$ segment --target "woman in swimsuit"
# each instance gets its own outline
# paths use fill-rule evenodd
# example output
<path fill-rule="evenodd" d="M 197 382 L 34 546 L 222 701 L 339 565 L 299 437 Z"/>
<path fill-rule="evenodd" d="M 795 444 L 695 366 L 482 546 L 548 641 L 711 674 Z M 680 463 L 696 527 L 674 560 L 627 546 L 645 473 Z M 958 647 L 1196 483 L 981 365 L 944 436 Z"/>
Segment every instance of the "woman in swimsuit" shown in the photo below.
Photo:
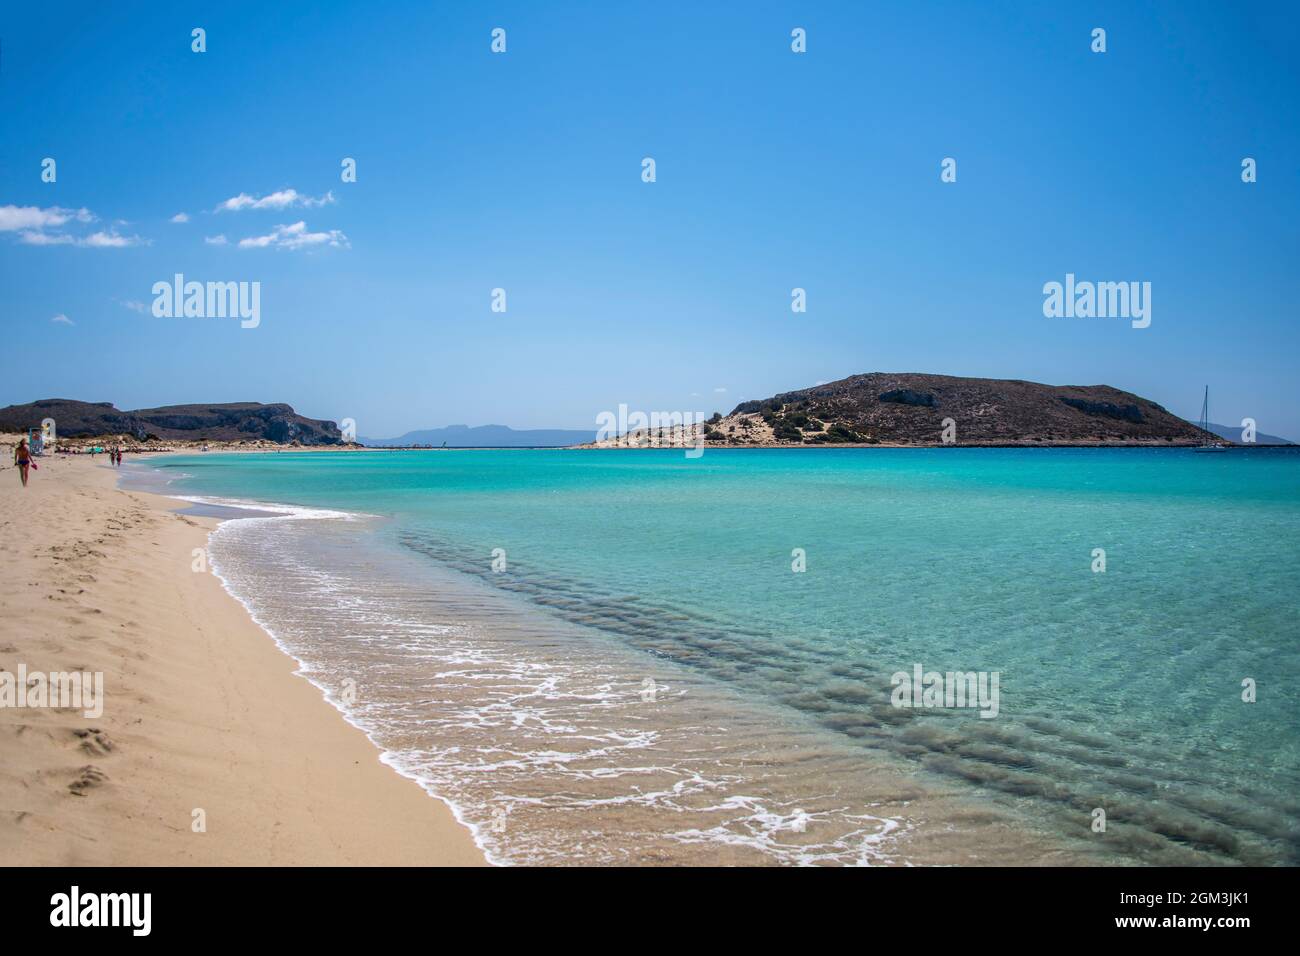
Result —
<path fill-rule="evenodd" d="M 14 451 L 14 461 L 20 472 L 21 484 L 26 488 L 28 481 L 28 472 L 31 462 L 31 458 L 25 437 L 19 441 Z"/>

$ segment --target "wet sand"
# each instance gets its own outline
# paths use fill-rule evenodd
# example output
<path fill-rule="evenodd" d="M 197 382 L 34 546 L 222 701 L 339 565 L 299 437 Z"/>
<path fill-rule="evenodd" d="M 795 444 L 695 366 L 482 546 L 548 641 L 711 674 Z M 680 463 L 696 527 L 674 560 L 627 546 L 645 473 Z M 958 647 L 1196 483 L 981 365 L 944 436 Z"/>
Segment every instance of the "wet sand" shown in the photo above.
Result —
<path fill-rule="evenodd" d="M 485 858 L 448 807 L 381 763 L 379 751 L 322 698 L 212 574 L 192 569 L 217 518 L 174 514 L 183 504 L 169 498 L 115 488 L 117 476 L 104 457 L 44 458 L 24 490 L 11 464 L 0 471 L 0 671 L 103 672 L 104 713 L 91 719 L 74 709 L 0 707 L 0 861 L 24 865 L 482 865 Z"/>

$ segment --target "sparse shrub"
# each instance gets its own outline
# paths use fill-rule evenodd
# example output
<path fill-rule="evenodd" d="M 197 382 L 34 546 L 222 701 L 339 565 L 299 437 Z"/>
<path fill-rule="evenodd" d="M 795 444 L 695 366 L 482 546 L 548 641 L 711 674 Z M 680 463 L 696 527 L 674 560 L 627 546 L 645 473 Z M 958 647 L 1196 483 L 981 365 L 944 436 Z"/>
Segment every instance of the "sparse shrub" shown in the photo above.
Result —
<path fill-rule="evenodd" d="M 833 443 L 857 443 L 863 440 L 860 435 L 841 423 L 836 423 L 828 428 L 824 434 L 824 440 Z"/>

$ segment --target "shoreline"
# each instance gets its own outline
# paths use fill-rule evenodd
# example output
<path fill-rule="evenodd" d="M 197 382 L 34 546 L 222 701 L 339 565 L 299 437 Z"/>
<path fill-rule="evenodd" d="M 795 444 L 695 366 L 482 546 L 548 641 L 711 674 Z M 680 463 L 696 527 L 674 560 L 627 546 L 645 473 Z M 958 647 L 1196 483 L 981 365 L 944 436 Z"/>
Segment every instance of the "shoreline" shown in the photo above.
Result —
<path fill-rule="evenodd" d="M 612 838 L 588 864 L 775 865 L 797 863 L 921 865 L 995 859 L 1006 864 L 1072 860 L 1069 849 L 1030 830 L 1019 831 L 1006 811 L 990 812 L 939 781 L 922 782 L 893 754 L 867 756 L 802 713 L 747 699 L 744 690 L 714 675 L 616 642 L 596 625 L 545 618 L 524 597 L 498 594 L 473 578 L 430 589 L 455 603 L 457 622 L 491 622 L 487 633 L 453 635 L 434 652 L 405 657 L 367 651 L 368 630 L 363 614 L 349 620 L 346 648 L 312 627 L 328 604 L 312 591 L 316 575 L 347 577 L 341 610 L 359 594 L 391 596 L 400 609 L 404 565 L 417 560 L 403 550 L 397 560 L 355 550 L 344 521 L 291 520 L 279 536 L 257 520 L 233 522 L 212 539 L 211 559 L 230 590 L 347 720 L 392 758 L 383 762 L 445 798 L 471 826 L 490 862 L 541 865 L 569 862 L 583 833 L 606 832 Z M 442 691 L 414 724 L 393 725 L 333 698 L 348 676 L 367 686 L 366 702 L 403 707 L 414 703 L 408 689 L 438 686 Z M 221 507 L 250 507 L 300 518 L 365 514 L 329 503 L 287 504 L 277 492 L 255 500 L 226 490 L 184 499 Z M 439 765 L 435 752 L 509 755 L 488 779 L 477 766 Z M 644 712 L 644 677 L 655 675 L 659 708 Z M 300 537 L 279 561 L 271 539 Z M 785 767 L 794 758 L 805 781 L 791 787 Z M 418 614 L 401 623 L 444 625 L 448 619 Z M 500 714 L 521 703 L 528 719 L 519 722 Z M 487 718 L 479 728 L 462 723 L 466 709 Z M 701 725 L 722 736 L 700 750 Z M 458 578 L 467 573 L 453 561 L 440 572 Z M 857 816 L 833 796 L 848 791 Z M 820 820 L 815 837 L 802 835 L 811 819 Z M 351 572 L 354 560 L 372 570 L 366 577 Z M 570 813 L 583 813 L 582 822 L 556 824 Z M 564 755 L 562 772 L 549 772 L 556 754 Z M 282 596 L 260 582 L 288 583 Z M 439 727 L 433 749 L 420 738 Z M 426 582 L 436 564 L 421 565 L 420 579 Z M 374 693 L 385 682 L 397 687 L 384 697 Z M 456 678 L 468 660 L 473 677 Z M 508 819 L 512 842 L 500 842 Z M 575 790 L 571 778 L 576 772 L 585 782 Z M 962 849 L 950 849 L 954 831 Z M 641 756 L 652 742 L 654 759 Z M 332 536 L 334 546 L 315 549 Z"/>
<path fill-rule="evenodd" d="M 50 707 L 0 710 L 0 857 L 15 865 L 487 865 L 487 858 L 447 804 L 381 760 L 382 752 L 338 711 L 214 573 L 195 573 L 192 566 L 221 519 L 176 514 L 177 498 L 115 487 L 120 472 L 81 456 L 47 456 L 25 490 L 7 473 L 0 494 L 0 550 L 11 569 L 0 603 L 0 668 L 7 670 L 103 672 L 104 704 L 101 717 Z"/>
<path fill-rule="evenodd" d="M 367 446 L 363 445 L 257 446 L 219 445 L 197 442 L 189 446 L 173 443 L 161 449 L 125 447 L 123 453 L 132 456 L 147 456 L 141 460 L 168 455 L 318 453 L 351 454 L 369 452 L 389 452 L 542 451 L 684 451 L 701 447 L 694 444 L 648 444 L 642 438 L 638 444 L 588 444 L 561 446 Z M 703 450 L 745 450 L 928 449 L 1086 449 L 1185 450 L 1203 447 L 1195 442 L 1134 440 L 1125 442 L 1060 442 L 1042 441 L 923 443 L 870 442 L 800 443 L 753 442 L 730 444 L 705 442 Z M 1300 448 L 1300 444 L 1268 442 L 1250 443 L 1230 442 L 1225 440 L 1220 447 L 1225 450 Z M 53 456 L 75 458 L 88 453 L 81 452 Z M 12 443 L 12 438 L 7 436 L 0 443 Z"/>

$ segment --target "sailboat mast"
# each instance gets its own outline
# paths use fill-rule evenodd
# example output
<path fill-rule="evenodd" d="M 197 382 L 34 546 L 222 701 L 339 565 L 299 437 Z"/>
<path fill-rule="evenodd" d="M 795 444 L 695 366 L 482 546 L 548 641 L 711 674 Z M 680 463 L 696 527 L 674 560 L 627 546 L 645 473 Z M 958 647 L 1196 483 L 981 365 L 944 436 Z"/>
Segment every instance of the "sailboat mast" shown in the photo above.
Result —
<path fill-rule="evenodd" d="M 1208 393 L 1208 384 L 1206 384 L 1204 394 L 1200 426 L 1202 433 L 1200 444 L 1194 451 L 1215 452 L 1225 450 L 1225 446 L 1218 440 L 1218 434 L 1209 432 Z"/>

